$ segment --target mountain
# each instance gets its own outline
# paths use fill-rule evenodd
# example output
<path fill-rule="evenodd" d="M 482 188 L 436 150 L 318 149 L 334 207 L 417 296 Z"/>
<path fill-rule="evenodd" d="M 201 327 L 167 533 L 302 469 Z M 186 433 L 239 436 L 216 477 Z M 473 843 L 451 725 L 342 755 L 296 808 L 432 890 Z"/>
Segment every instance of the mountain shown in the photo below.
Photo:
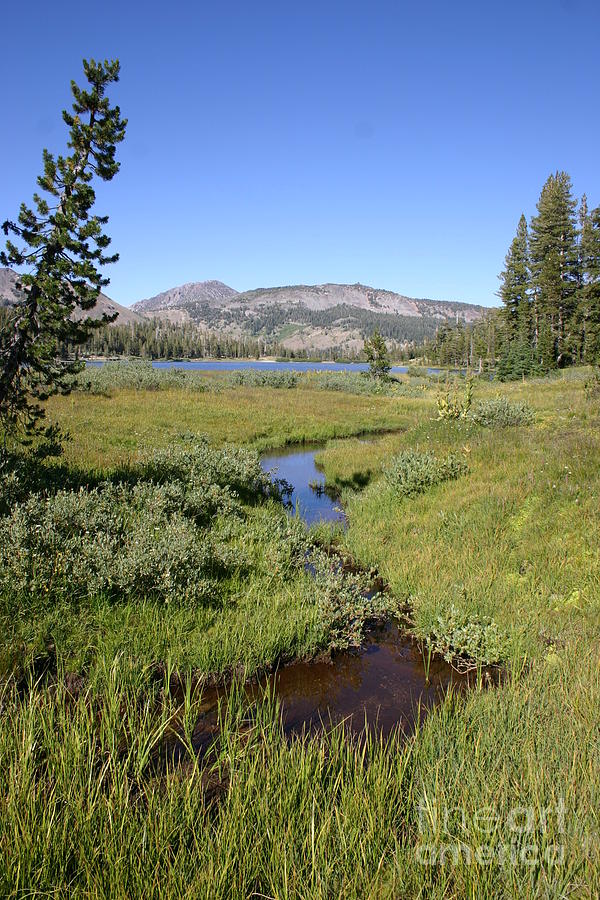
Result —
<path fill-rule="evenodd" d="M 349 306 L 384 314 L 391 314 L 413 317 L 431 316 L 442 319 L 455 317 L 457 312 L 466 321 L 471 321 L 480 317 L 484 309 L 465 303 L 412 298 L 386 290 L 380 290 L 358 283 L 353 285 L 339 284 L 328 284 L 309 286 L 304 285 L 270 288 L 262 288 L 237 295 L 235 303 L 251 309 L 275 304 L 287 306 L 301 305 L 313 310 L 326 310 L 341 306 Z"/>
<path fill-rule="evenodd" d="M 388 343 L 400 346 L 433 337 L 437 327 L 445 322 L 474 322 L 484 314 L 484 307 L 459 302 L 415 298 L 358 284 L 300 285 L 257 289 L 240 293 L 222 282 L 214 280 L 188 283 L 137 302 L 128 310 L 102 293 L 90 315 L 96 317 L 105 313 L 119 313 L 115 324 L 143 323 L 155 318 L 167 320 L 175 324 L 193 323 L 204 329 L 232 338 L 248 337 L 277 343 L 289 350 L 357 352 L 361 349 L 365 338 L 377 327 Z M 17 300 L 16 275 L 11 269 L 0 269 L 0 305 L 13 305 Z"/>
<path fill-rule="evenodd" d="M 135 312 L 117 303 L 101 292 L 94 308 L 88 312 L 77 309 L 74 313 L 74 319 L 80 319 L 89 316 L 94 319 L 99 318 L 105 314 L 111 315 L 117 312 L 118 316 L 113 324 L 126 325 L 143 322 L 144 318 Z M 8 268 L 0 268 L 0 307 L 12 306 L 19 301 L 19 293 L 16 288 L 18 277 L 14 271 Z"/>
<path fill-rule="evenodd" d="M 211 280 L 200 282 L 192 282 L 170 289 L 150 298 L 133 303 L 131 308 L 142 315 L 168 319 L 174 322 L 197 321 L 196 311 L 205 306 L 220 308 L 226 306 L 239 292 L 219 281 Z"/>
<path fill-rule="evenodd" d="M 16 274 L 10 268 L 0 268 L 0 306 L 7 306 L 12 305 L 18 301 L 18 293 L 15 286 L 16 282 Z"/>
<path fill-rule="evenodd" d="M 135 304 L 131 308 L 145 316 L 166 318 L 173 322 L 193 322 L 205 328 L 234 337 L 249 336 L 274 340 L 290 350 L 303 350 L 335 348 L 350 350 L 359 350 L 365 337 L 378 327 L 386 339 L 399 345 L 433 336 L 439 323 L 460 319 L 467 323 L 475 321 L 483 315 L 484 307 L 453 301 L 441 301 L 422 298 L 412 298 L 386 290 L 379 290 L 361 284 L 347 285 L 342 284 L 302 285 L 258 289 L 240 293 L 218 281 L 187 283 Z"/>

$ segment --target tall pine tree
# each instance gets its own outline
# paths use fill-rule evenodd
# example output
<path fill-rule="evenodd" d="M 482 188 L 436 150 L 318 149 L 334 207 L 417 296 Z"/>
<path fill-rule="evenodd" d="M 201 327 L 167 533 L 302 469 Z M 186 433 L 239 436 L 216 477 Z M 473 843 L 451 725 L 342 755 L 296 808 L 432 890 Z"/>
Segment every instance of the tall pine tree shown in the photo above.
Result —
<path fill-rule="evenodd" d="M 579 319 L 581 324 L 582 358 L 584 362 L 596 364 L 600 363 L 600 206 L 582 217 L 581 250 L 581 283 L 579 303 Z"/>
<path fill-rule="evenodd" d="M 502 299 L 504 310 L 504 319 L 508 335 L 511 339 L 516 336 L 520 323 L 523 319 L 527 320 L 529 315 L 529 303 L 530 275 L 527 220 L 522 213 L 519 221 L 517 231 L 505 259 L 505 270 L 500 274 L 501 284 L 499 295 Z"/>
<path fill-rule="evenodd" d="M 534 325 L 536 345 L 543 343 L 544 352 L 540 356 L 540 363 L 545 366 L 551 358 L 560 366 L 571 362 L 573 357 L 575 314 L 577 302 L 578 270 L 577 228 L 575 215 L 576 203 L 572 196 L 571 180 L 566 172 L 557 172 L 548 178 L 542 190 L 537 206 L 538 214 L 532 219 L 530 234 L 530 251 L 534 305 Z"/>
<path fill-rule="evenodd" d="M 119 79 L 119 61 L 98 62 L 83 60 L 88 87 L 82 88 L 72 81 L 73 112 L 63 112 L 63 119 L 69 130 L 69 155 L 55 158 L 46 149 L 43 154 L 44 170 L 37 184 L 46 195 L 34 194 L 35 209 L 22 204 L 17 222 L 6 221 L 3 226 L 4 233 L 11 236 L 0 256 L 0 263 L 25 271 L 18 277 L 21 297 L 8 321 L 0 332 L 0 422 L 4 436 L 19 429 L 34 430 L 43 416 L 42 403 L 50 394 L 69 391 L 70 378 L 79 368 L 79 363 L 61 360 L 60 350 L 64 344 L 81 344 L 94 328 L 108 320 L 93 321 L 85 316 L 76 322 L 72 315 L 75 310 L 88 311 L 94 307 L 101 287 L 108 283 L 96 267 L 118 260 L 118 256 L 105 253 L 111 241 L 102 231 L 108 218 L 90 214 L 96 195 L 91 183 L 94 177 L 110 182 L 120 167 L 115 157 L 116 146 L 124 137 L 126 124 L 117 106 L 111 106 L 105 94 L 107 87 Z"/>
<path fill-rule="evenodd" d="M 534 361 L 531 341 L 532 331 L 530 292 L 531 280 L 529 260 L 528 232 L 526 217 L 522 214 L 519 221 L 517 231 L 505 259 L 505 268 L 500 276 L 501 282 L 499 293 L 503 303 L 503 350 L 499 362 L 499 377 L 504 379 L 524 377 L 532 372 Z"/>

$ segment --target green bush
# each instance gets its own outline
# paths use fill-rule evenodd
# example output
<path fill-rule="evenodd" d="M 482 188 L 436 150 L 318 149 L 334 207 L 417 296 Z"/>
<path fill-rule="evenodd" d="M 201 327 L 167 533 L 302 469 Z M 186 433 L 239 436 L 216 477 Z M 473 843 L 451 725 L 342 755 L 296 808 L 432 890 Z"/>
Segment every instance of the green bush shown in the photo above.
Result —
<path fill-rule="evenodd" d="M 113 481 L 103 481 L 92 488 L 56 489 L 50 477 L 42 492 L 26 491 L 32 461 L 13 460 L 12 470 L 5 471 L 0 499 L 5 515 L 0 521 L 0 590 L 6 597 L 32 595 L 45 600 L 89 598 L 102 595 L 122 599 L 149 597 L 166 601 L 201 601 L 209 597 L 215 586 L 211 580 L 232 562 L 224 545 L 216 543 L 207 528 L 217 516 L 238 517 L 243 513 L 238 497 L 251 502 L 278 493 L 262 470 L 256 452 L 232 447 L 214 448 L 204 438 L 185 438 L 180 445 L 157 451 L 140 464 L 115 473 Z M 43 479 L 39 475 L 36 487 L 42 491 Z M 39 466 L 37 472 L 53 473 Z"/>
<path fill-rule="evenodd" d="M 346 571 L 337 557 L 328 555 L 323 549 L 313 547 L 310 553 L 310 568 L 315 580 L 320 617 L 328 648 L 332 650 L 339 650 L 359 647 L 363 640 L 366 626 L 384 617 L 387 608 L 385 600 L 381 593 L 374 592 L 367 573 Z"/>
<path fill-rule="evenodd" d="M 281 370 L 279 371 L 246 369 L 248 370 L 236 370 L 228 374 L 224 380 L 227 385 L 234 386 L 267 387 L 279 389 L 292 389 L 298 386 L 299 373 L 289 370 Z"/>
<path fill-rule="evenodd" d="M 477 663 L 487 665 L 498 664 L 503 660 L 507 651 L 507 640 L 495 622 L 490 619 L 484 619 L 474 614 L 467 614 L 460 611 L 453 605 L 437 618 L 426 638 L 426 643 L 434 652 L 442 654 L 446 660 L 461 668 L 466 669 Z"/>
<path fill-rule="evenodd" d="M 422 394 L 422 390 L 402 382 L 394 377 L 380 378 L 369 377 L 368 373 L 319 371 L 306 373 L 303 377 L 303 382 L 306 386 L 319 390 L 349 393 L 358 395 L 395 397 L 404 396 L 418 396 Z"/>
<path fill-rule="evenodd" d="M 512 402 L 502 395 L 483 401 L 478 401 L 470 412 L 469 418 L 477 424 L 486 427 L 504 427 L 522 425 L 530 425 L 534 419 L 533 411 L 526 402 L 516 401 Z"/>
<path fill-rule="evenodd" d="M 207 381 L 200 372 L 191 372 L 176 368 L 155 368 L 150 361 L 130 360 L 131 361 L 109 362 L 102 365 L 88 365 L 77 377 L 75 384 L 76 389 L 94 394 L 105 394 L 117 389 L 126 389 L 156 391 L 177 388 L 204 392 L 209 389 Z"/>
<path fill-rule="evenodd" d="M 432 486 L 459 477 L 469 471 L 465 460 L 456 454 L 452 453 L 439 461 L 432 452 L 419 452 L 411 450 L 406 450 L 393 457 L 383 472 L 384 477 L 389 486 L 400 496 L 408 496 L 420 493 Z"/>
<path fill-rule="evenodd" d="M 195 526 L 193 519 L 202 500 L 185 498 L 177 485 L 142 484 L 134 486 L 107 484 L 89 491 L 61 491 L 50 497 L 33 495 L 13 509 L 10 515 L 0 521 L 0 594 L 15 601 L 22 597 L 36 598 L 38 608 L 61 599 L 73 603 L 101 596 L 121 600 L 148 597 L 166 602 L 185 601 L 204 602 L 213 593 L 212 576 L 228 564 L 222 547 L 215 546 L 209 534 Z M 189 501 L 182 511 L 177 507 L 180 499 Z"/>
<path fill-rule="evenodd" d="M 273 486 L 268 476 L 262 471 L 258 452 L 229 445 L 218 448 L 211 445 L 207 437 L 191 435 L 182 435 L 180 444 L 153 451 L 146 459 L 126 472 L 131 476 L 160 483 L 176 481 L 190 488 L 195 487 L 205 488 L 209 484 L 225 487 L 247 500 L 255 500 L 273 493 Z"/>

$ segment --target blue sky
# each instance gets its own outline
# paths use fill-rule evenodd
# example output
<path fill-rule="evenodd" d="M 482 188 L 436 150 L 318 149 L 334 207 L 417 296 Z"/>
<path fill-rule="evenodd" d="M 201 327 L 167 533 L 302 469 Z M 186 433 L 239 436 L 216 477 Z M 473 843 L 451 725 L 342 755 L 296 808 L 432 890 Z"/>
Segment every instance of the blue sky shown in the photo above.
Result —
<path fill-rule="evenodd" d="M 113 95 L 129 120 L 128 135 L 118 154 L 123 167 L 113 182 L 98 189 L 98 211 L 110 215 L 108 230 L 122 259 L 109 270 L 109 295 L 125 305 L 186 281 L 217 278 L 239 290 L 283 284 L 357 281 L 415 296 L 496 304 L 497 276 L 522 210 L 530 217 L 546 177 L 558 168 L 570 172 L 576 196 L 586 191 L 591 206 L 600 204 L 600 139 L 598 46 L 600 3 L 577 0 L 390 3 L 385 2 L 209 3 L 36 3 L 4 8 L 0 84 L 4 130 L 0 148 L 0 219 L 16 217 L 20 201 L 30 199 L 41 164 L 42 147 L 61 152 L 67 135 L 59 111 L 69 103 L 69 80 L 81 80 L 81 57 L 120 58 L 122 78 Z"/>

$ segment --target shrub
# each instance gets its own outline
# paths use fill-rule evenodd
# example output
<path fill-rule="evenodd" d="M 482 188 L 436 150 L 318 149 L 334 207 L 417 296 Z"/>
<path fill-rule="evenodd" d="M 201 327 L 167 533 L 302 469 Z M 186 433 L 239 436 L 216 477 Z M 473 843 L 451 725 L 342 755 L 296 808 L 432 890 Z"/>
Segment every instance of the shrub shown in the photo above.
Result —
<path fill-rule="evenodd" d="M 229 445 L 218 448 L 213 447 L 206 436 L 181 435 L 181 443 L 162 449 L 156 450 L 137 466 L 130 470 L 134 476 L 160 483 L 177 481 L 191 488 L 205 488 L 209 485 L 225 487 L 247 500 L 256 499 L 273 493 L 273 486 L 268 476 L 263 472 L 257 452 Z"/>
<path fill-rule="evenodd" d="M 130 360 L 131 361 L 109 362 L 99 366 L 89 365 L 78 375 L 75 385 L 76 389 L 94 394 L 104 394 L 116 389 L 128 389 L 156 391 L 177 388 L 204 392 L 208 390 L 206 379 L 198 372 L 191 372 L 176 368 L 155 368 L 150 361 Z"/>
<path fill-rule="evenodd" d="M 600 399 L 600 367 L 594 367 L 589 377 L 584 381 L 584 391 L 587 401 L 596 401 Z"/>
<path fill-rule="evenodd" d="M 336 559 L 329 556 L 321 550 L 314 548 L 310 557 L 310 567 L 315 579 L 320 617 L 328 648 L 332 650 L 338 650 L 359 647 L 364 637 L 365 626 L 383 617 L 386 610 L 386 604 L 382 594 L 373 592 L 366 573 L 354 573 L 345 571 Z"/>
<path fill-rule="evenodd" d="M 384 378 L 370 378 L 367 373 L 319 371 L 315 373 L 306 373 L 303 377 L 305 385 L 318 390 L 334 391 L 362 395 L 390 396 L 413 396 L 420 395 L 421 391 L 417 389 L 412 385 L 408 385 L 393 377 Z"/>
<path fill-rule="evenodd" d="M 426 638 L 427 645 L 435 652 L 442 654 L 446 660 L 459 668 L 466 669 L 477 663 L 487 665 L 498 664 L 503 660 L 507 651 L 507 640 L 493 620 L 462 612 L 453 604 L 437 618 L 435 624 Z"/>
<path fill-rule="evenodd" d="M 421 493 L 431 486 L 459 477 L 467 472 L 468 468 L 465 460 L 456 454 L 451 453 L 442 460 L 438 460 L 433 453 L 427 452 L 422 453 L 411 450 L 406 450 L 395 456 L 384 470 L 384 478 L 393 490 L 401 496 L 408 496 Z"/>
<path fill-rule="evenodd" d="M 463 420 L 467 419 L 472 402 L 473 384 L 473 376 L 468 376 L 466 380 L 464 393 L 461 399 L 456 384 L 452 387 L 447 383 L 444 391 L 441 390 L 437 397 L 438 420 Z"/>
<path fill-rule="evenodd" d="M 235 562 L 206 529 L 217 516 L 238 517 L 243 513 L 237 496 L 256 501 L 277 492 L 263 472 L 256 452 L 232 447 L 212 448 L 206 439 L 186 437 L 181 445 L 154 452 L 146 461 L 115 474 L 116 482 L 104 481 L 92 489 L 55 490 L 43 493 L 26 493 L 28 465 L 15 459 L 12 470 L 6 472 L 0 499 L 7 514 L 0 521 L 0 590 L 6 597 L 33 594 L 49 601 L 61 598 L 75 601 L 101 595 L 122 599 L 149 597 L 167 602 L 176 600 L 202 602 L 215 591 L 214 576 Z"/>
<path fill-rule="evenodd" d="M 236 370 L 230 373 L 225 379 L 225 383 L 232 386 L 269 387 L 279 389 L 291 389 L 297 387 L 299 376 L 296 372 L 289 370 L 272 371 L 268 370 L 263 371 L 250 369 L 248 370 Z"/>
<path fill-rule="evenodd" d="M 522 425 L 530 425 L 534 419 L 533 410 L 524 402 L 519 401 L 511 402 L 505 397 L 500 395 L 491 399 L 477 402 L 470 414 L 471 420 L 484 427 L 504 427 Z"/>
<path fill-rule="evenodd" d="M 52 603 L 60 598 L 73 602 L 102 595 L 121 600 L 148 597 L 165 601 L 205 601 L 213 592 L 212 576 L 228 563 L 206 532 L 199 529 L 176 505 L 181 496 L 176 486 L 139 485 L 134 487 L 108 484 L 90 491 L 60 491 L 49 497 L 33 495 L 24 503 L 16 505 L 9 516 L 0 521 L 0 591 L 6 596 L 34 596 Z"/>

